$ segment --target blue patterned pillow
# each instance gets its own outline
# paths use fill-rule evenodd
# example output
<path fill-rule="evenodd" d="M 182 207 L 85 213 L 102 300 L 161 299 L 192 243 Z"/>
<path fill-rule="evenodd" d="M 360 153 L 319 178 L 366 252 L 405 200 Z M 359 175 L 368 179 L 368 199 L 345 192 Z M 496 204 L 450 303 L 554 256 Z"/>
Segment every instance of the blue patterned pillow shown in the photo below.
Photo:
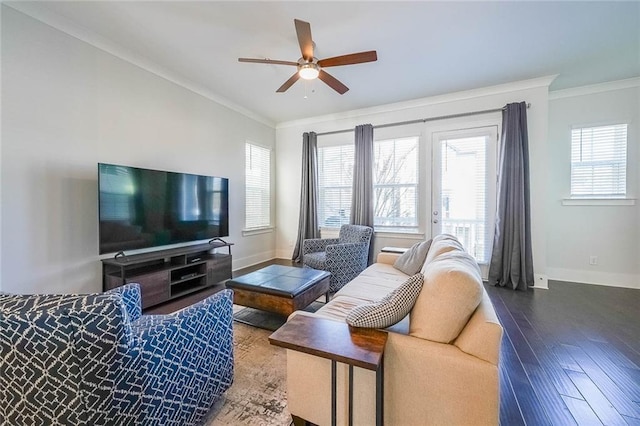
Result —
<path fill-rule="evenodd" d="M 357 306 L 347 315 L 346 320 L 347 324 L 355 327 L 378 328 L 384 328 L 389 327 L 399 322 L 410 312 L 414 305 L 422 288 L 424 279 L 422 274 L 418 273 L 410 277 L 402 284 L 378 302 Z"/>

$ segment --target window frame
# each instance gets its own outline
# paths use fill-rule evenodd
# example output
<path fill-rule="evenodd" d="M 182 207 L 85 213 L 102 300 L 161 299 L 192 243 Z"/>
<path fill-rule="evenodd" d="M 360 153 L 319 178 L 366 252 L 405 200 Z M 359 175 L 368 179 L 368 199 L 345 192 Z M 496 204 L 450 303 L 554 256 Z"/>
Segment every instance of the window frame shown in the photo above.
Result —
<path fill-rule="evenodd" d="M 350 219 L 350 213 L 352 193 L 352 183 L 345 185 L 334 185 L 322 186 L 322 179 L 323 165 L 322 161 L 323 157 L 321 150 L 332 148 L 340 148 L 351 147 L 353 152 L 355 149 L 352 142 L 342 140 L 336 143 L 318 145 L 318 215 L 319 225 L 321 229 L 334 230 L 338 230 L 342 224 L 348 224 Z M 338 213 L 338 216 L 341 217 L 339 224 L 335 227 L 326 225 L 326 217 L 323 221 L 319 214 L 324 213 L 323 196 L 325 189 L 342 191 L 344 190 L 348 190 L 349 196 L 349 202 L 347 207 L 339 209 L 339 211 L 344 211 L 344 213 Z M 346 223 L 342 217 L 342 215 L 346 219 Z"/>
<path fill-rule="evenodd" d="M 401 131 L 391 134 L 385 133 L 380 137 L 374 140 L 374 152 L 375 150 L 375 144 L 392 140 L 415 139 L 416 178 L 415 183 L 381 184 L 374 182 L 374 195 L 377 188 L 384 187 L 391 187 L 395 188 L 411 186 L 415 188 L 415 224 L 411 226 L 398 226 L 374 225 L 375 232 L 379 232 L 391 234 L 415 234 L 420 233 L 421 226 L 420 211 L 421 206 L 420 201 L 421 196 L 420 191 L 421 186 L 420 177 L 421 134 L 418 130 L 408 133 Z M 319 216 L 320 228 L 323 230 L 334 231 L 339 229 L 340 225 L 335 227 L 326 225 L 326 218 L 320 217 L 323 208 L 322 203 L 322 195 L 324 188 L 335 189 L 345 189 L 345 186 L 329 186 L 323 187 L 321 175 L 323 166 L 321 163 L 322 155 L 319 151 L 326 148 L 345 147 L 355 147 L 352 139 L 352 134 L 350 140 L 343 137 L 330 137 L 320 143 L 318 147 L 319 195 Z M 345 210 L 346 223 L 348 223 L 351 203 Z M 348 199 L 351 199 L 352 183 L 348 187 L 350 195 Z"/>
<path fill-rule="evenodd" d="M 629 128 L 629 123 L 621 122 L 603 123 L 587 125 L 575 125 L 571 126 L 569 134 L 570 146 L 570 165 L 569 196 L 568 200 L 573 200 L 577 202 L 591 200 L 626 200 L 628 196 L 629 190 L 628 186 L 629 180 L 628 166 Z M 616 126 L 624 126 L 625 136 L 623 158 L 622 162 L 614 159 L 606 160 L 596 158 L 584 161 L 574 162 L 574 132 L 578 131 L 583 132 L 587 130 L 618 127 Z M 608 165 L 614 167 L 623 164 L 624 168 L 624 182 L 621 183 L 624 187 L 624 192 L 618 193 L 609 192 L 600 194 L 594 193 L 582 193 L 574 192 L 574 180 L 577 180 L 579 176 L 574 168 L 576 164 L 582 164 L 587 167 L 594 167 L 598 165 Z M 592 176 L 589 183 L 591 187 L 598 185 L 597 176 Z M 612 150 L 601 154 L 617 156 L 622 154 L 618 151 Z M 615 144 L 616 140 L 612 140 L 608 143 Z M 582 143 L 582 136 L 579 141 Z M 578 202 L 573 205 L 579 205 Z"/>
<path fill-rule="evenodd" d="M 404 182 L 400 183 L 380 183 L 376 181 L 373 185 L 374 195 L 375 196 L 376 189 L 385 188 L 400 189 L 410 187 L 414 189 L 414 207 L 415 211 L 414 224 L 405 226 L 399 225 L 376 225 L 374 216 L 374 227 L 378 232 L 401 233 L 415 233 L 419 232 L 420 226 L 420 134 L 406 135 L 400 133 L 391 137 L 380 137 L 374 141 L 374 156 L 376 151 L 376 144 L 392 141 L 396 142 L 402 140 L 414 139 L 415 143 L 415 181 L 411 183 Z M 394 154 L 398 152 L 394 145 Z M 377 206 L 374 206 L 374 212 L 375 210 Z M 377 178 L 374 175 L 374 180 Z"/>

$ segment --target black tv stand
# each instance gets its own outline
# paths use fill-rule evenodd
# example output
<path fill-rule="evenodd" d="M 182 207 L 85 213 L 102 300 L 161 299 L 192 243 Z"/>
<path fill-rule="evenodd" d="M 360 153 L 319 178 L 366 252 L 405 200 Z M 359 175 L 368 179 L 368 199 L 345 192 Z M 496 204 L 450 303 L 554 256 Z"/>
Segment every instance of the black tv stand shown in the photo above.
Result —
<path fill-rule="evenodd" d="M 132 255 L 126 255 L 122 252 L 117 253 L 114 258 L 102 259 L 103 269 L 103 291 L 115 288 L 128 283 L 140 283 L 143 309 L 213 286 L 232 277 L 231 270 L 231 247 L 233 243 L 212 240 L 208 243 Z M 226 247 L 229 253 L 216 253 L 214 249 Z"/>

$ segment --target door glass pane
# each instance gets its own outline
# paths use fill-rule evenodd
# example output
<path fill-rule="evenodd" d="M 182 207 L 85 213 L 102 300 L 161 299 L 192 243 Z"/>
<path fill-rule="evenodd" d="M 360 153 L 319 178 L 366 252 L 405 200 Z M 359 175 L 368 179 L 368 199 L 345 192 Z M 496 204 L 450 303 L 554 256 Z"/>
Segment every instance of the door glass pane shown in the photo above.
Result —
<path fill-rule="evenodd" d="M 482 136 L 440 140 L 440 171 L 441 193 L 439 210 L 440 216 L 441 232 L 451 234 L 457 237 L 467 251 L 481 264 L 488 263 L 491 248 L 487 245 L 487 169 L 487 136 Z"/>

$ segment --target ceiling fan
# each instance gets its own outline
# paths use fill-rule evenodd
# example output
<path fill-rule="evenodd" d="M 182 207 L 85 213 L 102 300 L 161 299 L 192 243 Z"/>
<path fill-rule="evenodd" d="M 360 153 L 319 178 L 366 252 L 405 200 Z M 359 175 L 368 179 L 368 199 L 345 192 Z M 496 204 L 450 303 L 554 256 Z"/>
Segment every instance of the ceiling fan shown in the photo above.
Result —
<path fill-rule="evenodd" d="M 289 61 L 265 59 L 239 58 L 239 62 L 259 63 L 296 66 L 299 70 L 290 78 L 276 91 L 281 93 L 287 90 L 300 78 L 311 80 L 318 78 L 328 85 L 340 94 L 345 93 L 350 89 L 334 77 L 327 73 L 323 68 L 335 66 L 349 65 L 377 61 L 377 54 L 375 50 L 344 55 L 318 60 L 314 55 L 314 51 L 315 43 L 312 41 L 310 23 L 300 20 L 294 19 L 297 36 L 301 51 L 302 56 L 297 62 Z"/>

